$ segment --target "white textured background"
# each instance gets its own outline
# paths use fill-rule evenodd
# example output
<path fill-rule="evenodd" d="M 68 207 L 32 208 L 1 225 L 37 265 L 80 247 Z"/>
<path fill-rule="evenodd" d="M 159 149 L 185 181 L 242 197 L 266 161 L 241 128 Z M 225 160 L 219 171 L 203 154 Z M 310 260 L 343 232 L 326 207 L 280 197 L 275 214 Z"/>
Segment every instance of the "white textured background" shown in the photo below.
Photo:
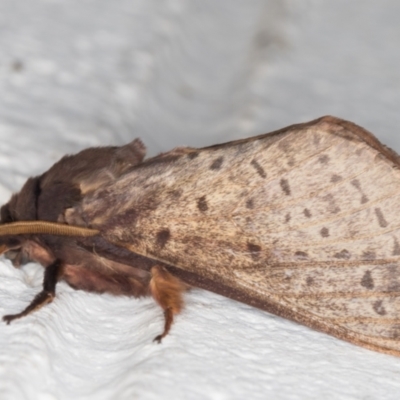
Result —
<path fill-rule="evenodd" d="M 18 190 L 27 177 L 42 172 L 63 155 L 91 145 L 121 144 L 141 136 L 152 155 L 179 145 L 200 146 L 265 132 L 330 113 L 353 121 L 374 132 L 383 141 L 400 151 L 400 3 L 396 0 L 217 0 L 0 0 L 0 201 L 6 202 L 11 192 Z M 400 391 L 400 359 L 365 350 L 266 313 L 197 289 L 186 295 L 188 305 L 161 346 L 151 341 L 162 329 L 162 315 L 151 299 L 116 298 L 74 291 L 61 282 L 56 301 L 35 314 L 7 326 L 0 322 L 0 400 L 101 399 L 398 399 Z M 17 312 L 24 308 L 41 287 L 42 269 L 33 263 L 18 271 L 2 259 L 0 273 L 0 314 Z"/>

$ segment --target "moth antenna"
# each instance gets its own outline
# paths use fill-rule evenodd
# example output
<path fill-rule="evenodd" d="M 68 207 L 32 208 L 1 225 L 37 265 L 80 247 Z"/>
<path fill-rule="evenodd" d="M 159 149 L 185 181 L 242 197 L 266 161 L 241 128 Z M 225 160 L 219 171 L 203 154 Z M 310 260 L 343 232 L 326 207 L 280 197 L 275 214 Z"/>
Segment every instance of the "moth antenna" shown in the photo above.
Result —
<path fill-rule="evenodd" d="M 44 234 L 66 236 L 88 237 L 97 235 L 99 232 L 98 230 L 82 227 L 74 226 L 52 222 L 42 221 L 21 221 L 3 224 L 0 224 L 0 236 L 27 234 Z"/>

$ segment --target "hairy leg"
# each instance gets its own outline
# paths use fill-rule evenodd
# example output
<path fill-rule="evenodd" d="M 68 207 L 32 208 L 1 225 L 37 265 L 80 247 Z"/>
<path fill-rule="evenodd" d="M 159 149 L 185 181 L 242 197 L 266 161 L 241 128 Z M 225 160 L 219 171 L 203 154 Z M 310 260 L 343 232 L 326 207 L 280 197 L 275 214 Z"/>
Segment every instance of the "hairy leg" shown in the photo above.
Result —
<path fill-rule="evenodd" d="M 8 324 L 12 321 L 19 318 L 23 317 L 39 309 L 46 304 L 51 303 L 55 296 L 55 290 L 56 284 L 62 268 L 62 263 L 60 260 L 56 260 L 46 268 L 44 273 L 43 290 L 38 294 L 34 298 L 30 304 L 21 312 L 17 314 L 4 316 L 3 319 Z"/>
<path fill-rule="evenodd" d="M 156 266 L 151 269 L 150 291 L 153 297 L 164 310 L 165 324 L 163 333 L 157 336 L 154 340 L 160 343 L 163 338 L 167 335 L 173 322 L 174 314 L 178 314 L 181 310 L 183 306 L 183 292 L 187 290 L 188 286 L 171 274 L 165 269 L 162 267 Z"/>

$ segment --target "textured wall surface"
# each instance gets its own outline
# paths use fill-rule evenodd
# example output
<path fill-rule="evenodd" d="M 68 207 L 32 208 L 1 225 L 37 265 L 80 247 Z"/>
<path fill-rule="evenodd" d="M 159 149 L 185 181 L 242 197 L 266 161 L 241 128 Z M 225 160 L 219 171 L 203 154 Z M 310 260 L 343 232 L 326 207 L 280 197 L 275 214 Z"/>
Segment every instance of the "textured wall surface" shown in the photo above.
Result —
<path fill-rule="evenodd" d="M 400 2 L 393 0 L 372 1 L 318 0 L 219 0 L 83 0 L 0 1 L 0 199 L 3 203 L 30 176 L 40 173 L 66 153 L 74 152 L 90 145 L 120 144 L 141 136 L 151 155 L 178 145 L 202 146 L 269 131 L 329 113 L 355 122 L 374 132 L 384 142 L 400 151 L 400 52 Z M 397 399 L 400 388 L 400 359 L 367 351 L 269 314 L 201 290 L 194 290 L 186 296 L 186 309 L 177 319 L 170 334 L 160 346 L 151 341 L 163 326 L 162 313 L 151 299 L 133 299 L 76 292 L 61 282 L 55 302 L 36 313 L 9 326 L 0 323 L 0 399 L 6 399 L 212 399 Z M 13 313 L 25 307 L 41 287 L 42 267 L 30 264 L 20 271 L 1 259 L 0 280 L 0 314 Z"/>

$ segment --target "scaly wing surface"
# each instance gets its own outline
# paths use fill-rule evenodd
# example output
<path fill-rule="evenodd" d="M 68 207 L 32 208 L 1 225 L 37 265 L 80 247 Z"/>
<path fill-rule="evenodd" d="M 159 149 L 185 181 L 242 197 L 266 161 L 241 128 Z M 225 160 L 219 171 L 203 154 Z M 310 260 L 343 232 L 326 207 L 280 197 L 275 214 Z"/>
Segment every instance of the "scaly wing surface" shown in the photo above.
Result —
<path fill-rule="evenodd" d="M 173 266 L 177 270 L 213 283 L 211 289 L 368 348 L 400 355 L 400 185 L 399 158 L 395 153 L 381 145 L 372 135 L 353 124 L 331 117 L 325 117 L 307 124 L 297 125 L 266 135 L 202 149 L 178 149 L 144 162 L 109 186 L 98 190 L 70 214 L 70 222 L 84 224 L 101 230 L 104 238 L 133 252 Z"/>

